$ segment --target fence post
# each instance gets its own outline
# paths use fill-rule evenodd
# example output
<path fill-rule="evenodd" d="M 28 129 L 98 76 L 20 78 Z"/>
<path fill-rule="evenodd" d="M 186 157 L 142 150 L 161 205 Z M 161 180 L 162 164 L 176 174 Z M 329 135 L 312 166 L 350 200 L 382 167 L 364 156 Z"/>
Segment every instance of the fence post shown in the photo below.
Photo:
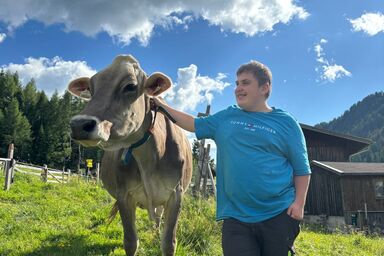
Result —
<path fill-rule="evenodd" d="M 97 184 L 99 184 L 100 178 L 100 163 L 97 163 L 96 166 L 96 172 L 97 178 L 96 176 L 97 180 Z"/>
<path fill-rule="evenodd" d="M 198 197 L 200 193 L 201 182 L 203 165 L 204 163 L 204 152 L 205 148 L 204 147 L 205 141 L 203 138 L 199 143 L 199 151 L 198 158 L 197 169 L 198 173 L 197 174 L 197 178 L 195 182 L 195 186 L 194 189 L 193 194 Z"/>
<path fill-rule="evenodd" d="M 48 180 L 48 169 L 47 165 L 44 165 L 43 167 L 41 177 L 42 175 L 42 180 L 43 182 L 47 182 Z"/>
<path fill-rule="evenodd" d="M 10 159 L 10 161 L 6 161 L 5 170 L 5 181 L 4 190 L 8 191 L 10 188 L 12 177 L 13 167 L 14 163 L 13 159 L 14 151 L 14 145 L 13 143 L 9 145 L 8 150 L 8 157 L 6 158 Z"/>
<path fill-rule="evenodd" d="M 203 197 L 206 197 L 206 193 L 207 181 L 208 175 L 207 175 L 209 163 L 210 145 L 211 144 L 207 144 L 207 148 L 205 148 L 204 153 L 204 159 L 202 172 L 203 174 L 203 186 L 202 193 Z"/>
<path fill-rule="evenodd" d="M 211 180 L 213 192 L 215 197 L 217 196 L 216 191 L 216 187 L 214 179 L 210 165 L 208 163 L 208 171 L 209 177 Z"/>
<path fill-rule="evenodd" d="M 193 194 L 198 197 L 201 192 L 201 177 L 202 179 L 204 172 L 203 174 L 205 155 L 205 141 L 203 138 L 199 143 L 199 147 L 198 164 L 198 168 L 197 179 L 195 182 L 195 186 L 193 190 Z M 198 113 L 198 117 L 202 117 L 209 116 L 210 112 L 210 105 L 207 105 L 205 113 Z"/>
<path fill-rule="evenodd" d="M 67 182 L 71 181 L 70 180 L 71 173 L 71 169 L 67 169 L 67 176 L 68 174 L 67 178 Z"/>

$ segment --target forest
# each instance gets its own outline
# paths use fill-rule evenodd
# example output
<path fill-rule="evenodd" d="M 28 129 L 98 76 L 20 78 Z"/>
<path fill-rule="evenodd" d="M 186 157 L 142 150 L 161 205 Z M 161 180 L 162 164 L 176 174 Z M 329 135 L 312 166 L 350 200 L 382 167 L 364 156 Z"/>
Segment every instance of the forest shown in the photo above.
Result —
<path fill-rule="evenodd" d="M 318 127 L 337 132 L 371 139 L 373 142 L 370 147 L 369 150 L 353 157 L 351 161 L 362 162 L 384 162 L 384 92 L 382 91 L 367 96 L 362 100 L 352 105 L 349 110 L 345 111 L 340 117 L 336 118 L 329 122 L 323 122 L 315 126 Z"/>
<path fill-rule="evenodd" d="M 8 145 L 13 142 L 15 146 L 14 157 L 18 161 L 40 165 L 46 164 L 50 167 L 78 170 L 79 166 L 83 166 L 86 158 L 92 158 L 95 162 L 100 160 L 102 155 L 102 151 L 95 149 L 87 149 L 82 147 L 70 139 L 69 119 L 83 108 L 84 103 L 67 92 L 60 96 L 57 91 L 49 98 L 44 91 L 38 91 L 34 79 L 23 86 L 20 80 L 17 73 L 11 73 L 0 70 L 0 157 L 7 157 Z"/>

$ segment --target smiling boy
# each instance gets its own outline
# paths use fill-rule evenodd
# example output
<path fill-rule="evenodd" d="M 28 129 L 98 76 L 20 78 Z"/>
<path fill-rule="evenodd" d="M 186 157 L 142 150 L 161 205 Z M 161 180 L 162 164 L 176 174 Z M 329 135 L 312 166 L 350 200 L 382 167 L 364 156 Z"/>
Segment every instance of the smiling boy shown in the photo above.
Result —
<path fill-rule="evenodd" d="M 197 139 L 208 138 L 213 139 L 217 146 L 217 205 L 216 220 L 223 220 L 222 241 L 223 252 L 225 256 L 246 256 L 250 255 L 275 256 L 287 256 L 289 251 L 293 252 L 293 243 L 300 230 L 299 223 L 303 218 L 305 201 L 310 178 L 310 171 L 305 140 L 299 124 L 290 114 L 285 111 L 269 106 L 267 101 L 272 89 L 272 75 L 268 67 L 255 60 L 241 66 L 237 72 L 235 95 L 237 104 L 208 117 L 198 118 L 172 108 L 156 98 L 154 103 L 161 106 L 172 115 L 180 127 L 191 132 L 195 132 Z"/>

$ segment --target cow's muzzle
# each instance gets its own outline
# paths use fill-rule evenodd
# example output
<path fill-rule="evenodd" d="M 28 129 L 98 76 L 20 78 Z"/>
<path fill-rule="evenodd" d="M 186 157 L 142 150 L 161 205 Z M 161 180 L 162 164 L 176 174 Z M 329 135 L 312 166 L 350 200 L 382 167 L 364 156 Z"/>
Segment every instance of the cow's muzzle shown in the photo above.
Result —
<path fill-rule="evenodd" d="M 72 118 L 70 122 L 71 134 L 72 138 L 77 141 L 106 141 L 109 139 L 112 123 L 106 120 L 100 121 L 97 117 L 84 115 L 77 115 Z"/>

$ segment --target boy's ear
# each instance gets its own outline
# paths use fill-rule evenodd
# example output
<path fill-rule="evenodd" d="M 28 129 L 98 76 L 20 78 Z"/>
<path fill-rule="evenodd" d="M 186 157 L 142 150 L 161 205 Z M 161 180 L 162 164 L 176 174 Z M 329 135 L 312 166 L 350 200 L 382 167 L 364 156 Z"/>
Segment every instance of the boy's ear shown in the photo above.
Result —
<path fill-rule="evenodd" d="M 160 72 L 155 72 L 147 78 L 147 79 L 144 86 L 145 93 L 151 96 L 157 96 L 171 87 L 172 83 L 171 79 L 167 76 L 164 74 Z"/>
<path fill-rule="evenodd" d="M 271 90 L 271 85 L 270 84 L 266 82 L 266 84 L 265 82 L 262 86 L 262 89 L 265 94 L 269 94 Z"/>
<path fill-rule="evenodd" d="M 73 95 L 83 100 L 88 101 L 91 99 L 90 86 L 90 79 L 87 77 L 82 77 L 71 81 L 68 86 L 67 90 Z"/>

